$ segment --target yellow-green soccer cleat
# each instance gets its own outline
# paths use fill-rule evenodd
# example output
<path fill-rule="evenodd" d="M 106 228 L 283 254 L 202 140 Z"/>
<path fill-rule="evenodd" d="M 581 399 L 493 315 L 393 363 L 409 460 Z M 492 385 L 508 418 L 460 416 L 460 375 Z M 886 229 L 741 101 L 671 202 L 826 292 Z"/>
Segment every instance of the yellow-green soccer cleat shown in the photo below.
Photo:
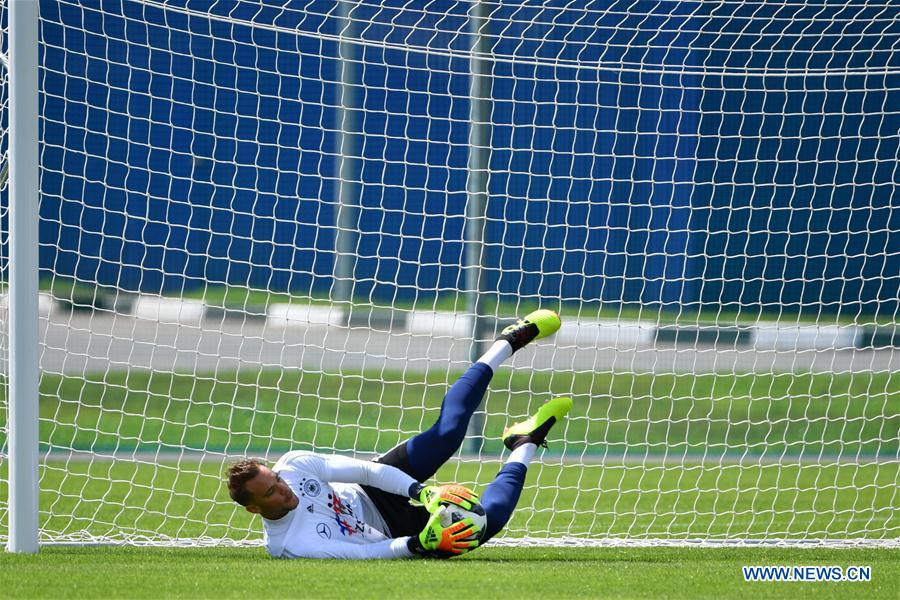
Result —
<path fill-rule="evenodd" d="M 512 325 L 503 329 L 497 339 L 501 339 L 507 341 L 515 352 L 529 343 L 552 335 L 560 328 L 561 322 L 557 313 L 551 310 L 541 309 L 532 312 Z"/>
<path fill-rule="evenodd" d="M 555 423 L 562 420 L 571 409 L 573 405 L 572 399 L 568 397 L 557 397 L 548 401 L 531 417 L 523 422 L 517 423 L 505 429 L 503 436 L 503 442 L 506 447 L 512 450 L 524 443 L 533 443 L 547 447 L 545 439 L 549 431 Z"/>

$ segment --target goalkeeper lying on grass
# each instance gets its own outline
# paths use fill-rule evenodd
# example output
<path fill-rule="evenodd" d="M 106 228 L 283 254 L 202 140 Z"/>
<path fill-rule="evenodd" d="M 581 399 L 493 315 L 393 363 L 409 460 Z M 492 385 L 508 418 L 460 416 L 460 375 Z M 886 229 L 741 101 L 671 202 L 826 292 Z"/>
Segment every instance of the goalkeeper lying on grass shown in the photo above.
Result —
<path fill-rule="evenodd" d="M 423 557 L 448 557 L 466 552 L 496 535 L 508 521 L 519 498 L 529 462 L 555 422 L 559 421 L 573 405 L 569 398 L 556 398 L 545 404 L 534 416 L 505 430 L 503 442 L 512 451 L 497 477 L 486 487 L 480 500 L 487 517 L 483 532 L 469 518 L 443 527 L 439 516 L 443 506 L 453 504 L 468 510 L 478 497 L 462 486 L 426 486 L 422 485 L 460 448 L 470 419 L 480 403 L 493 373 L 505 359 L 532 341 L 554 334 L 560 327 L 559 317 L 550 310 L 537 310 L 503 331 L 490 350 L 465 372 L 444 397 L 438 421 L 433 426 L 372 462 L 300 451 L 286 453 L 271 469 L 256 460 L 243 460 L 229 467 L 228 488 L 232 499 L 263 518 L 266 547 L 271 556 L 285 558 L 332 558 L 361 559 Z M 411 505 L 410 499 L 423 504 Z"/>

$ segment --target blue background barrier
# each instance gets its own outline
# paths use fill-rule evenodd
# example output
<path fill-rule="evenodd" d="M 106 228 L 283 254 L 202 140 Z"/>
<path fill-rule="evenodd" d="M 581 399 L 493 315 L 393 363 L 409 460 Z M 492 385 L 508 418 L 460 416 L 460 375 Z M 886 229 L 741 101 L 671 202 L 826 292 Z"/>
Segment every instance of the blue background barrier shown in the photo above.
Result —
<path fill-rule="evenodd" d="M 900 90 L 900 26 L 869 8 L 782 7 L 778 19 L 766 20 L 765 6 L 727 20 L 695 2 L 647 3 L 661 14 L 598 10 L 615 2 L 590 2 L 591 12 L 537 16 L 537 9 L 502 7 L 495 12 L 493 51 L 517 60 L 493 63 L 491 167 L 485 236 L 486 289 L 502 296 L 638 304 L 675 310 L 725 309 L 896 314 L 900 295 L 900 207 L 898 157 Z M 335 23 L 322 16 L 334 3 L 305 2 L 305 14 L 240 6 L 227 20 L 200 18 L 139 3 L 87 2 L 82 7 L 42 1 L 41 90 L 42 137 L 41 272 L 136 291 L 168 293 L 222 283 L 281 291 L 328 293 L 334 264 L 339 86 Z M 400 15 L 363 4 L 353 17 L 372 21 L 361 34 L 366 41 L 404 42 L 434 51 L 406 51 L 369 43 L 355 50 L 362 86 L 357 92 L 359 130 L 349 146 L 358 160 L 360 231 L 355 276 L 356 295 L 382 301 L 429 297 L 463 288 L 469 88 L 465 16 L 455 3 L 446 2 L 447 15 L 422 22 L 446 33 L 405 29 L 422 15 Z M 879 30 L 848 29 L 844 40 L 829 37 L 848 12 Z M 869 73 L 797 75 L 796 69 L 862 69 Z M 276 23 L 278 30 L 234 24 L 234 18 Z M 834 48 L 816 47 L 815 39 L 826 39 Z"/>

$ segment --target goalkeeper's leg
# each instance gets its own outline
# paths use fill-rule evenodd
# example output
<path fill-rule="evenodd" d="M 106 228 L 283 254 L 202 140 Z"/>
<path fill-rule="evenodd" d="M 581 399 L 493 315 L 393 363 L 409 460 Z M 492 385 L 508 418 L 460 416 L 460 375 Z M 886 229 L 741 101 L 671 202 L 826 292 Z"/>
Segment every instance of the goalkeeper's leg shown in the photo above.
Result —
<path fill-rule="evenodd" d="M 470 419 L 479 406 L 493 374 L 501 364 L 515 352 L 532 341 L 546 337 L 556 332 L 560 326 L 559 316 L 551 310 L 537 310 L 504 329 L 491 348 L 454 383 L 443 400 L 439 417 L 432 427 L 398 446 L 376 461 L 397 467 L 416 479 L 423 482 L 432 477 L 436 472 L 459 448 L 466 434 Z"/>
<path fill-rule="evenodd" d="M 553 334 L 559 329 L 560 319 L 554 311 L 539 310 L 531 313 L 515 324 L 504 329 L 491 348 L 454 383 L 443 400 L 439 417 L 432 427 L 407 441 L 404 448 L 409 469 L 407 473 L 419 481 L 424 481 L 432 477 L 436 472 L 459 448 L 466 434 L 470 419 L 479 406 L 493 374 L 503 361 L 530 342 Z"/>
<path fill-rule="evenodd" d="M 536 414 L 526 421 L 513 425 L 505 431 L 503 439 L 505 445 L 512 451 L 503 467 L 493 482 L 488 485 L 481 496 L 481 503 L 486 512 L 487 520 L 486 528 L 480 542 L 482 544 L 498 533 L 507 523 L 519 499 L 524 484 L 528 466 L 539 444 L 546 447 L 545 437 L 554 424 L 561 420 L 572 407 L 572 399 L 565 397 L 552 399 L 541 407 Z"/>
<path fill-rule="evenodd" d="M 548 310 L 538 310 L 503 330 L 491 348 L 454 383 L 443 400 L 440 415 L 436 423 L 426 431 L 399 445 L 375 461 L 396 467 L 421 482 L 428 480 L 459 448 L 465 436 L 471 416 L 480 404 L 489 382 L 497 368 L 516 351 L 530 342 L 553 334 L 559 329 L 560 321 L 557 314 Z M 430 515 L 423 507 L 411 505 L 406 497 L 394 495 L 369 486 L 362 487 L 380 512 L 393 536 L 413 535 L 421 531 Z M 501 519 L 505 525 L 508 515 Z"/>
<path fill-rule="evenodd" d="M 453 385 L 444 398 L 439 419 L 430 429 L 399 445 L 374 461 L 396 467 L 421 482 L 431 478 L 440 466 L 457 450 L 465 435 L 470 417 L 477 408 L 493 374 L 493 368 L 488 363 L 476 362 Z M 410 504 L 407 497 L 391 494 L 370 486 L 363 486 L 363 489 L 376 506 L 393 536 L 416 535 L 424 528 L 430 515 L 423 506 Z"/>

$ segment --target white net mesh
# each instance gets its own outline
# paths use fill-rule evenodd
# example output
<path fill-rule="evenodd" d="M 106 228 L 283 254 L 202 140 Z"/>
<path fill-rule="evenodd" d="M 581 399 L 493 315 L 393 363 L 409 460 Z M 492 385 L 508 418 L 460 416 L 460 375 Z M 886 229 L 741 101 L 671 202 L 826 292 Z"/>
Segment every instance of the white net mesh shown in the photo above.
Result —
<path fill-rule="evenodd" d="M 501 430 L 552 395 L 570 394 L 576 406 L 536 465 L 502 543 L 605 544 L 765 543 L 896 544 L 900 536 L 900 358 L 895 331 L 900 285 L 900 199 L 897 192 L 900 21 L 890 3 L 641 2 L 608 0 L 574 6 L 488 2 L 483 54 L 490 76 L 487 187 L 481 283 L 486 340 L 497 324 L 539 306 L 560 310 L 565 325 L 555 339 L 524 351 L 496 375 L 485 401 L 483 447 L 464 450 L 439 478 L 485 485 L 502 458 Z M 41 542 L 257 543 L 261 525 L 229 501 L 221 477 L 230 459 L 304 449 L 371 456 L 426 428 L 436 418 L 443 393 L 469 362 L 473 323 L 466 280 L 466 240 L 471 117 L 469 1 L 346 3 L 330 1 L 226 2 L 167 0 L 95 4 L 63 0 L 41 5 Z M 7 535 L 6 495 L 0 492 L 0 539 Z"/>

